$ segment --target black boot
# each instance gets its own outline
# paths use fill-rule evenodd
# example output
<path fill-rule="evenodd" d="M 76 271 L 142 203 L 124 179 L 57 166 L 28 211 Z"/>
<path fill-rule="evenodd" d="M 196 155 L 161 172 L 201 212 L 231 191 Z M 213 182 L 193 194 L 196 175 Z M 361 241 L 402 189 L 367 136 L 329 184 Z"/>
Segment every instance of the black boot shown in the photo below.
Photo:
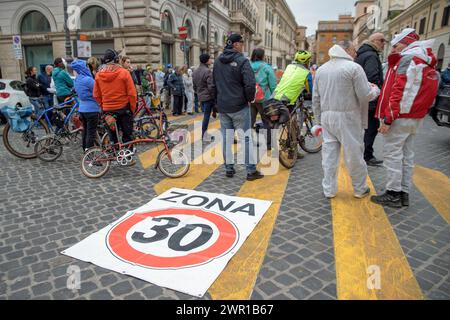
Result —
<path fill-rule="evenodd" d="M 387 190 L 384 194 L 377 196 L 372 196 L 371 199 L 372 202 L 382 205 L 384 205 L 395 208 L 400 208 L 402 207 L 401 194 L 402 193 L 398 192 Z"/>
<path fill-rule="evenodd" d="M 402 206 L 404 206 L 408 207 L 409 205 L 409 194 L 405 192 L 402 191 L 401 194 L 401 200 Z"/>

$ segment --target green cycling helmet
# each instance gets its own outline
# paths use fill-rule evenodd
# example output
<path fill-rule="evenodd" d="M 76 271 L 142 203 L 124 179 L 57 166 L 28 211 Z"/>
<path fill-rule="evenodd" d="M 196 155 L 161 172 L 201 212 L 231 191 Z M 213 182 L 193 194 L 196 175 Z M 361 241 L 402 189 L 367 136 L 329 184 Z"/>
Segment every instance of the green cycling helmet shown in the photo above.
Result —
<path fill-rule="evenodd" d="M 295 61 L 303 64 L 307 64 L 310 60 L 312 56 L 312 55 L 310 52 L 306 51 L 298 51 L 295 55 L 294 59 Z"/>

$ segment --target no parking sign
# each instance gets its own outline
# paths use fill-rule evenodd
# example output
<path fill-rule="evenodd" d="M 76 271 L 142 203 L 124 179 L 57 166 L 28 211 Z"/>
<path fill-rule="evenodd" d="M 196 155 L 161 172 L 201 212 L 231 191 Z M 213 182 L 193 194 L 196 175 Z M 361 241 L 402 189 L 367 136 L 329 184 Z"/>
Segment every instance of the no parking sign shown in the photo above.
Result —
<path fill-rule="evenodd" d="M 239 249 L 270 206 L 272 202 L 248 198 L 232 197 L 220 194 L 208 193 L 182 189 L 172 188 L 138 209 L 130 211 L 117 221 L 85 239 L 62 253 L 69 256 L 85 261 L 165 287 L 196 296 L 202 296 L 220 274 L 228 262 Z"/>

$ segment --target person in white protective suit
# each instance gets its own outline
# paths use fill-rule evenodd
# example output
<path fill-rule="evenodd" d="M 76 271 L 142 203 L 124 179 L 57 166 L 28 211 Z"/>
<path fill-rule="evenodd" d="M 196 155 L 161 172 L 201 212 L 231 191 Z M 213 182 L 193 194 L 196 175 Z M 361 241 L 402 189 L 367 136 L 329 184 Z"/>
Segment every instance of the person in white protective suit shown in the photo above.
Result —
<path fill-rule="evenodd" d="M 367 167 L 363 157 L 364 149 L 364 131 L 368 123 L 368 103 L 378 97 L 380 91 L 377 86 L 368 82 L 367 77 L 362 67 L 353 61 L 356 56 L 356 51 L 351 41 L 341 41 L 329 50 L 330 61 L 319 68 L 316 74 L 313 93 L 313 109 L 315 117 L 323 129 L 322 163 L 324 174 L 322 185 L 325 197 L 334 198 L 337 193 L 337 177 L 340 158 L 341 146 L 343 146 L 345 163 L 351 177 L 354 190 L 354 197 L 363 198 L 370 194 L 370 190 L 367 185 Z"/>
<path fill-rule="evenodd" d="M 185 89 L 185 94 L 187 99 L 187 103 L 186 107 L 188 115 L 193 115 L 194 101 L 194 89 L 192 73 L 193 73 L 191 69 L 187 69 L 187 70 L 183 75 L 183 81 Z"/>

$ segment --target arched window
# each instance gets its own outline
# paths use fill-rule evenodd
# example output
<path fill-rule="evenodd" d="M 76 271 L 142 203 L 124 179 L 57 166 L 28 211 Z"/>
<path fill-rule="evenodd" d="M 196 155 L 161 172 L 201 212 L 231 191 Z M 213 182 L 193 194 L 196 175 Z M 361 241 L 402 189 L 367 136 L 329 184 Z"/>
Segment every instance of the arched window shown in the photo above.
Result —
<path fill-rule="evenodd" d="M 111 18 L 108 12 L 104 8 L 97 6 L 91 6 L 84 10 L 81 15 L 81 29 L 107 29 L 113 28 L 113 23 Z"/>
<path fill-rule="evenodd" d="M 170 13 L 166 9 L 162 15 L 161 22 L 161 28 L 163 32 L 169 33 L 173 33 L 172 20 Z"/>
<path fill-rule="evenodd" d="M 204 42 L 208 41 L 207 40 L 206 30 L 205 26 L 202 26 L 200 32 L 201 30 L 200 35 L 200 40 Z"/>
<path fill-rule="evenodd" d="M 26 14 L 22 20 L 21 25 L 21 33 L 39 33 L 50 32 L 51 30 L 49 22 L 47 19 L 41 12 L 37 11 L 30 11 L 30 12 Z"/>
<path fill-rule="evenodd" d="M 185 26 L 188 30 L 188 38 L 191 39 L 192 39 L 193 35 L 192 36 L 193 29 L 191 21 L 188 19 L 187 21 L 186 19 Z"/>

